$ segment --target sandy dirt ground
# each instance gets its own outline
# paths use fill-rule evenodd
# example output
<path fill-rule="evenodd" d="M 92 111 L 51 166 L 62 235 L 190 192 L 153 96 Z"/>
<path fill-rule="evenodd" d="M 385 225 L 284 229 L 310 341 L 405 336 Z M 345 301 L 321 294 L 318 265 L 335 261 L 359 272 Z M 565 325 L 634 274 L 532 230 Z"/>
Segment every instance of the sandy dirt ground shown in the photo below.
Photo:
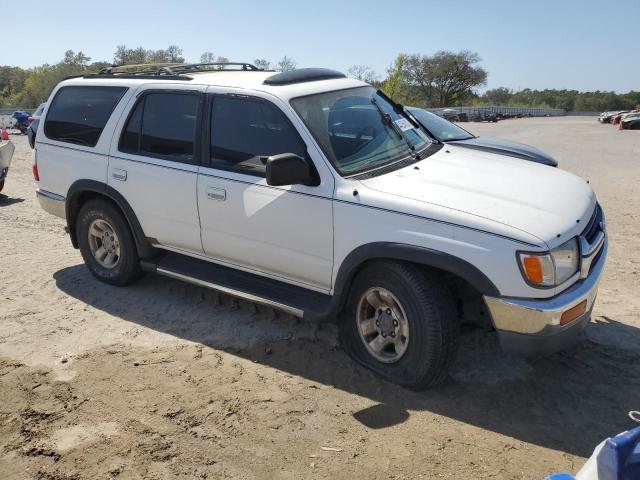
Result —
<path fill-rule="evenodd" d="M 490 124 L 465 124 L 474 133 L 518 140 L 538 146 L 556 157 L 564 168 L 590 180 L 606 212 L 610 237 L 610 252 L 592 321 L 581 343 L 571 351 L 534 361 L 500 354 L 494 334 L 465 330 L 459 357 L 448 383 L 436 389 L 416 394 L 387 383 L 354 364 L 339 348 L 334 326 L 317 327 L 273 311 L 166 278 L 149 276 L 130 288 L 116 288 L 99 283 L 91 277 L 63 231 L 63 221 L 44 213 L 36 202 L 31 172 L 31 152 L 24 137 L 12 136 L 17 148 L 0 207 L 0 479 L 103 479 L 238 478 L 242 479 L 361 478 L 541 479 L 555 471 L 575 472 L 601 439 L 632 426 L 626 412 L 640 406 L 640 132 L 619 131 L 592 118 L 522 119 Z"/>

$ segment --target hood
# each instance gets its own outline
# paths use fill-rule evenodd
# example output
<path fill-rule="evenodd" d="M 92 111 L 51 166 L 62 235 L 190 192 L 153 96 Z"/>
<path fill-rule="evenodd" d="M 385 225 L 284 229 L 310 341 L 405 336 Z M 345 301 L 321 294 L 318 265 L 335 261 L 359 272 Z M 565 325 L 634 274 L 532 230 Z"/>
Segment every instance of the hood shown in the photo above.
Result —
<path fill-rule="evenodd" d="M 558 163 L 554 158 L 537 148 L 521 143 L 513 141 L 487 137 L 477 137 L 473 138 L 451 142 L 458 146 L 476 149 L 510 156 L 544 164 L 550 166 L 557 167 Z"/>
<path fill-rule="evenodd" d="M 468 214 L 498 223 L 536 237 L 551 248 L 580 233 L 587 223 L 595 206 L 595 195 L 585 180 L 567 172 L 534 162 L 518 162 L 506 156 L 493 154 L 450 144 L 438 152 L 414 165 L 361 181 L 367 187 L 390 196 L 400 197 L 416 202 L 414 206 L 426 216 L 437 206 Z M 379 202 L 385 202 L 385 197 L 380 197 Z"/>

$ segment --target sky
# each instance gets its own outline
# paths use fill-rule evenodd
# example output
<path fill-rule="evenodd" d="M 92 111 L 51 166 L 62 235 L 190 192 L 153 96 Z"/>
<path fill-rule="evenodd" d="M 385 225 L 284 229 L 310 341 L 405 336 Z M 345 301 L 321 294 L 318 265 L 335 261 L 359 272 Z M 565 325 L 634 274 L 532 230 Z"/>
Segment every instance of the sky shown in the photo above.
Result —
<path fill-rule="evenodd" d="M 66 50 L 82 51 L 94 60 L 112 61 L 117 45 L 158 49 L 174 44 L 182 48 L 186 61 L 197 62 L 202 52 L 209 51 L 234 61 L 249 62 L 261 57 L 275 62 L 286 55 L 296 60 L 299 67 L 326 67 L 345 71 L 354 64 L 371 66 L 382 78 L 398 53 L 432 54 L 440 50 L 458 51 L 466 49 L 479 53 L 483 67 L 489 72 L 486 88 L 539 89 L 613 90 L 620 93 L 640 89 L 640 0 L 536 0 L 527 2 L 515 0 L 400 1 L 356 0 L 242 0 L 228 1 L 206 0 L 167 1 L 125 0 L 94 1 L 88 0 L 31 0 L 23 6 L 18 1 L 0 0 L 0 17 L 3 46 L 0 50 L 0 65 L 31 67 L 61 60 Z"/>

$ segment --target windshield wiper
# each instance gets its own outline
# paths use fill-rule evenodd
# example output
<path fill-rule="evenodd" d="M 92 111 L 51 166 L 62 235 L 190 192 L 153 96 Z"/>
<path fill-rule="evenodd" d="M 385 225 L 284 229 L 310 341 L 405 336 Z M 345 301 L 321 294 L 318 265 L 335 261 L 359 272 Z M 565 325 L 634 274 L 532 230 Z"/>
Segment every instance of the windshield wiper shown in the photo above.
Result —
<path fill-rule="evenodd" d="M 389 114 L 384 112 L 374 97 L 372 97 L 369 99 L 379 113 L 384 123 L 390 126 L 396 133 L 407 145 L 410 151 L 410 154 L 414 157 L 418 156 L 415 150 L 415 147 L 408 138 L 400 127 L 394 122 Z"/>
<path fill-rule="evenodd" d="M 398 113 L 404 115 L 411 123 L 420 128 L 425 132 L 432 141 L 432 143 L 441 144 L 443 143 L 419 120 L 405 107 L 402 104 L 395 102 L 390 98 L 383 92 L 381 90 L 377 90 L 377 94 L 379 95 L 389 103 L 394 106 L 394 110 Z"/>

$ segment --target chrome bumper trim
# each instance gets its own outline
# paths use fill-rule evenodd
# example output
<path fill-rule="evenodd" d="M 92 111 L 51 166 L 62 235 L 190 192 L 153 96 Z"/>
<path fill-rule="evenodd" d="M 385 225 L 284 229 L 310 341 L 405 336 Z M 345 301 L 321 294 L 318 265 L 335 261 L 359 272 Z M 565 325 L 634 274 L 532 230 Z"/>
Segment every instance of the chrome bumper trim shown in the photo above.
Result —
<path fill-rule="evenodd" d="M 51 214 L 64 219 L 66 218 L 65 203 L 65 197 L 48 191 L 37 188 L 36 193 L 39 202 L 42 209 Z"/>
<path fill-rule="evenodd" d="M 608 240 L 605 233 L 601 244 L 602 252 L 586 278 L 580 280 L 563 292 L 553 297 L 546 299 L 524 299 L 505 297 L 497 297 L 483 296 L 490 313 L 496 330 L 502 331 L 544 336 L 557 334 L 569 328 L 579 319 L 583 319 L 584 315 L 566 325 L 560 325 L 560 320 L 563 312 L 587 300 L 586 311 L 585 315 L 591 311 L 597 294 L 599 280 L 604 266 L 608 247 Z M 601 249 L 594 249 L 593 255 Z"/>

